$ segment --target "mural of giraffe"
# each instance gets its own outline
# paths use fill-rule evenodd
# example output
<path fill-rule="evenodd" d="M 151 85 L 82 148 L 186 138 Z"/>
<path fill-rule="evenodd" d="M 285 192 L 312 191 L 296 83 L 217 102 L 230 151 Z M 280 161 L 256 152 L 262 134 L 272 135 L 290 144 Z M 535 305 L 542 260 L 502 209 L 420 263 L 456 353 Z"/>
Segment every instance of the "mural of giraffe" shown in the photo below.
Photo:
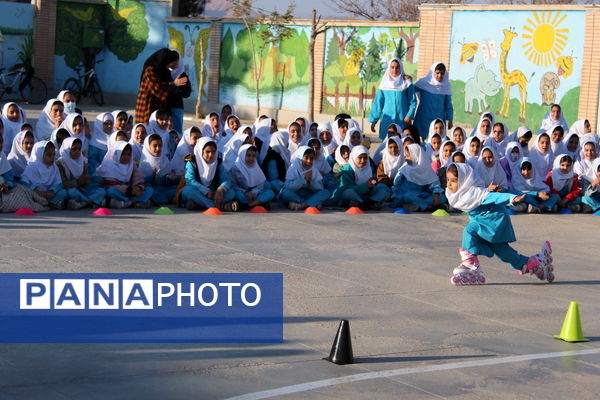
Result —
<path fill-rule="evenodd" d="M 510 91 L 513 85 L 518 85 L 520 98 L 519 121 L 525 123 L 527 92 L 527 80 L 524 74 L 519 70 L 507 71 L 506 64 L 508 53 L 511 48 L 512 41 L 517 34 L 512 27 L 509 31 L 508 29 L 503 29 L 504 39 L 501 44 L 500 69 L 501 77 L 503 88 L 503 103 L 500 111 L 495 113 L 507 119 L 510 106 Z"/>

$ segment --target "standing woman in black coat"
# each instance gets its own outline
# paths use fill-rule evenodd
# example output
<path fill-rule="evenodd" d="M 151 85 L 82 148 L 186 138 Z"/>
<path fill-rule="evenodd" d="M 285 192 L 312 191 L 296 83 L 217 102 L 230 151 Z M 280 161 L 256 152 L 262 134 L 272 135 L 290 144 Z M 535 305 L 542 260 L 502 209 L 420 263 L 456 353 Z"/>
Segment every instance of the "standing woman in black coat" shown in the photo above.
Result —
<path fill-rule="evenodd" d="M 179 56 L 177 67 L 171 70 L 171 77 L 173 81 L 182 78 L 187 78 L 185 85 L 179 86 L 172 86 L 169 92 L 169 95 L 167 99 L 167 109 L 171 114 L 173 122 L 173 129 L 178 132 L 178 136 L 181 137 L 183 130 L 183 119 L 184 111 L 183 98 L 188 98 L 191 93 L 191 84 L 188 76 L 184 71 L 184 65 L 180 54 L 176 51 Z"/>

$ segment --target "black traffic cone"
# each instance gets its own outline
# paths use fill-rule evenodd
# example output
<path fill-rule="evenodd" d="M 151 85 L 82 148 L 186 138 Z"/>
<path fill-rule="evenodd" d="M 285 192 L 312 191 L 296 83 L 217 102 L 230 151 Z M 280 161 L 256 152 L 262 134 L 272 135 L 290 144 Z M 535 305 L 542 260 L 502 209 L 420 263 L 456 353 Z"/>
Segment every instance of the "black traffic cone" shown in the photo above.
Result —
<path fill-rule="evenodd" d="M 349 322 L 348 320 L 341 320 L 340 324 L 329 355 L 328 360 L 338 365 L 351 364 L 353 363 L 353 354 L 350 331 Z"/>

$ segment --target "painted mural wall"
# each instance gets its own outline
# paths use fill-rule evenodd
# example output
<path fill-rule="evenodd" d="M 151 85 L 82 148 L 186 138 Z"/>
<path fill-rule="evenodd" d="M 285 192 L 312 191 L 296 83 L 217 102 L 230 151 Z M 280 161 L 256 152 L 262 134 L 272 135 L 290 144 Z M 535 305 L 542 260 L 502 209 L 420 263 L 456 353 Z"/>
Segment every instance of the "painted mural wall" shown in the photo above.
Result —
<path fill-rule="evenodd" d="M 330 114 L 345 112 L 353 116 L 368 115 L 373 99 L 389 60 L 395 57 L 400 57 L 403 61 L 405 72 L 415 79 L 417 68 L 419 28 L 415 27 L 343 27 L 335 26 L 327 29 L 324 68 L 322 112 Z"/>
<path fill-rule="evenodd" d="M 451 40 L 450 80 L 452 87 L 455 122 L 476 126 L 480 113 L 486 110 L 494 112 L 498 120 L 506 123 L 511 131 L 525 124 L 535 132 L 552 102 L 561 104 L 566 121 L 572 124 L 577 118 L 583 55 L 585 13 L 580 11 L 457 11 L 453 13 Z"/>
<path fill-rule="evenodd" d="M 255 76 L 260 75 L 260 94 L 261 107 L 281 108 L 293 110 L 306 111 L 308 107 L 309 62 L 308 52 L 310 28 L 306 26 L 291 26 L 294 31 L 293 36 L 285 40 L 278 46 L 266 45 L 260 55 L 260 61 L 257 69 L 254 68 L 249 34 L 243 24 L 225 23 L 222 28 L 221 56 L 219 90 L 219 102 L 250 106 L 256 106 L 255 87 Z M 259 35 L 255 34 L 256 47 L 261 48 Z M 265 27 L 257 27 L 255 32 Z"/>
<path fill-rule="evenodd" d="M 55 74 L 54 84 L 57 89 L 62 88 L 66 79 L 77 76 L 72 69 L 85 59 L 82 47 L 84 27 L 90 25 L 105 27 L 105 48 L 99 52 L 96 58 L 104 61 L 96 65 L 101 87 L 106 92 L 137 94 L 139 86 L 139 79 L 143 64 L 148 57 L 158 49 L 168 46 L 179 51 L 184 57 L 184 62 L 193 87 L 192 99 L 196 97 L 200 56 L 201 47 L 198 43 L 202 40 L 206 61 L 208 52 L 208 23 L 187 24 L 174 22 L 166 24 L 164 20 L 170 16 L 170 3 L 135 0 L 108 0 L 107 5 L 100 5 L 58 1 L 57 8 Z"/>
<path fill-rule="evenodd" d="M 2 11 L 0 14 L 0 31 L 5 41 L 4 43 L 0 43 L 0 67 L 10 67 L 18 63 L 27 63 L 31 64 L 31 58 L 33 49 L 32 34 L 33 36 L 34 14 L 35 10 L 33 5 L 20 3 L 6 2 L 0 1 L 0 7 Z"/>

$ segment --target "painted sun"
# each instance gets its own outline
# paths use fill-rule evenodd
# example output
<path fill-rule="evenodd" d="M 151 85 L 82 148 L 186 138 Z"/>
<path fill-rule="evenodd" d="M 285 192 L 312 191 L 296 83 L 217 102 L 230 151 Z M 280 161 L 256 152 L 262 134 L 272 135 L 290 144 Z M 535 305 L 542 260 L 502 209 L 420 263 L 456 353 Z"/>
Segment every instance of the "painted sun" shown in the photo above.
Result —
<path fill-rule="evenodd" d="M 523 27 L 523 31 L 522 38 L 527 41 L 522 45 L 526 57 L 533 63 L 539 66 L 547 66 L 553 64 L 563 51 L 567 43 L 569 29 L 560 27 L 567 15 L 560 11 L 544 11 L 542 12 L 533 12 L 533 18 L 528 18 L 526 23 Z"/>

